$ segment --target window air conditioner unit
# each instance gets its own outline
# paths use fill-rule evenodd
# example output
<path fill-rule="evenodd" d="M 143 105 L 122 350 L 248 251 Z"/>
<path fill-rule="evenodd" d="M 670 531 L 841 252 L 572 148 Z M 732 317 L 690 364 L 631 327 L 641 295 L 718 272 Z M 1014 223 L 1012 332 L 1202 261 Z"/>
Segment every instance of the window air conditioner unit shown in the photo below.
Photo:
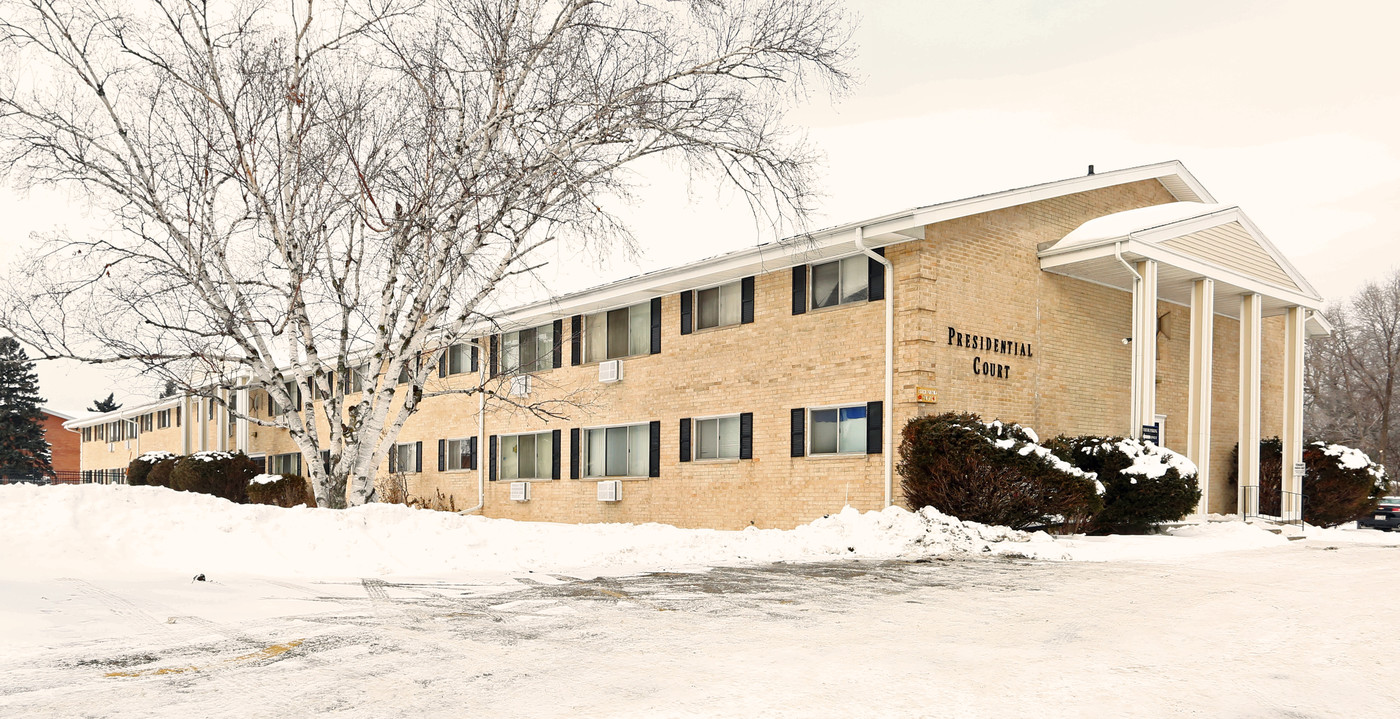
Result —
<path fill-rule="evenodd" d="M 619 480 L 607 480 L 597 482 L 597 500 L 601 502 L 616 502 L 621 500 L 622 496 L 622 482 Z"/>
<path fill-rule="evenodd" d="M 519 502 L 526 502 L 530 500 L 530 482 L 512 482 L 510 485 L 510 499 Z"/>
<path fill-rule="evenodd" d="M 107 447 L 108 452 L 113 452 L 114 450 L 114 443 L 110 442 L 108 442 Z"/>
<path fill-rule="evenodd" d="M 610 360 L 599 363 L 599 381 L 605 383 L 611 383 L 620 381 L 623 377 L 623 373 L 621 360 Z"/>
<path fill-rule="evenodd" d="M 516 397 L 525 397 L 530 393 L 531 387 L 531 375 L 521 375 L 512 377 L 510 381 L 510 395 Z"/>

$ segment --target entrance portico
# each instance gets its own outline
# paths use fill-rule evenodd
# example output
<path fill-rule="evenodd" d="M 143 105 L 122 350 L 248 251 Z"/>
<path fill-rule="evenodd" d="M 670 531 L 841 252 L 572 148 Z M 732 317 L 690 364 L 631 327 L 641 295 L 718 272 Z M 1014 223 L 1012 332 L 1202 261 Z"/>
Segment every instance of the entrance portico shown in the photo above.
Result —
<path fill-rule="evenodd" d="M 1281 361 L 1280 435 L 1283 445 L 1282 499 L 1277 511 L 1283 518 L 1299 517 L 1302 477 L 1293 470 L 1302 460 L 1303 349 L 1305 337 L 1331 331 L 1321 314 L 1322 299 L 1238 207 L 1192 202 L 1176 202 L 1111 214 L 1087 222 L 1058 241 L 1040 246 L 1039 257 L 1042 270 L 1132 292 L 1131 374 L 1131 398 L 1126 433 L 1139 439 L 1157 416 L 1159 301 L 1190 307 L 1188 380 L 1186 386 L 1186 437 L 1177 448 L 1198 466 L 1202 499 L 1197 513 L 1210 512 L 1211 483 L 1225 480 L 1211 475 L 1211 439 L 1228 428 L 1213 427 L 1216 317 L 1227 317 L 1238 322 L 1238 404 L 1234 437 L 1239 442 L 1238 481 L 1234 510 L 1245 516 L 1260 515 L 1258 454 L 1264 374 L 1264 318 L 1283 316 L 1282 356 Z"/>

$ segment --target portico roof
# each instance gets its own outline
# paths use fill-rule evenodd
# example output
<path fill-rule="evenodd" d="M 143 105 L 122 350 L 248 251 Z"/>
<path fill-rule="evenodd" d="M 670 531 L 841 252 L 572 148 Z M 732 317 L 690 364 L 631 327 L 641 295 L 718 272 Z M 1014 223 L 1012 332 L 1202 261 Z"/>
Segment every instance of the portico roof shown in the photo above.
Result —
<path fill-rule="evenodd" d="M 1215 281 L 1215 313 L 1238 319 L 1242 295 L 1256 293 L 1264 297 L 1263 314 L 1280 315 L 1288 306 L 1300 306 L 1312 311 L 1308 324 L 1308 334 L 1325 334 L 1331 329 L 1320 314 L 1324 300 L 1239 207 L 1196 202 L 1175 202 L 1116 213 L 1088 221 L 1058 241 L 1042 245 L 1039 254 L 1042 270 L 1131 292 L 1134 276 L 1131 265 L 1142 260 L 1158 261 L 1158 297 L 1162 300 L 1189 306 L 1193 283 L 1205 277 Z"/>

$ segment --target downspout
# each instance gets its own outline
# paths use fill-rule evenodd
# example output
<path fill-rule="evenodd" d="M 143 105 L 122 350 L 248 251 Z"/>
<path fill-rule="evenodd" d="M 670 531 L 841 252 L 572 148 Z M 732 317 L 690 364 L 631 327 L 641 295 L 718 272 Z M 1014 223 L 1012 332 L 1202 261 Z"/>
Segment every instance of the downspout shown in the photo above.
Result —
<path fill-rule="evenodd" d="M 892 266 L 889 260 L 865 246 L 864 227 L 859 225 L 856 229 L 855 245 L 865 255 L 884 266 L 885 286 L 885 388 L 882 423 L 884 430 L 882 439 L 884 459 L 884 506 L 889 508 L 893 503 L 893 404 L 893 356 L 894 310 L 894 286 Z"/>
<path fill-rule="evenodd" d="M 478 467 L 478 505 L 461 511 L 462 515 L 484 509 L 484 495 L 486 464 L 489 459 L 489 452 L 484 462 L 482 454 L 486 449 L 486 442 L 487 438 L 485 420 L 486 415 L 485 408 L 486 357 L 484 352 L 479 352 L 478 373 L 479 382 L 478 397 L 478 444 L 476 448 L 475 457 Z"/>
<path fill-rule="evenodd" d="M 1138 350 L 1136 345 L 1130 345 L 1130 415 L 1129 436 L 1135 439 L 1140 438 L 1141 429 L 1138 425 L 1139 415 L 1139 397 L 1137 355 Z M 1140 285 L 1143 279 L 1133 266 L 1122 257 L 1122 242 L 1117 242 L 1114 246 L 1115 257 L 1130 273 L 1134 279 L 1132 296 L 1135 301 L 1140 291 Z M 1139 314 L 1134 300 L 1132 304 L 1131 317 L 1131 340 L 1136 343 L 1139 333 Z"/>

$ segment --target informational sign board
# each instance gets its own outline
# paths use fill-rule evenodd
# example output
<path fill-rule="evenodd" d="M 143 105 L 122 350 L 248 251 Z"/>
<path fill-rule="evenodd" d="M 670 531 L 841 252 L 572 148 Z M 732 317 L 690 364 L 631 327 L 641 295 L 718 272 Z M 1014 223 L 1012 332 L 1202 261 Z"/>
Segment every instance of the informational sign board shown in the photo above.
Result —
<path fill-rule="evenodd" d="M 932 404 L 937 402 L 937 393 L 935 388 L 916 387 L 916 401 L 920 403 L 925 403 Z"/>
<path fill-rule="evenodd" d="M 1302 477 L 1306 475 L 1306 465 L 1302 462 L 1293 463 L 1293 473 L 1295 477 Z"/>
<path fill-rule="evenodd" d="M 1156 445 L 1160 446 L 1160 425 L 1154 424 L 1142 426 L 1142 440 Z"/>

